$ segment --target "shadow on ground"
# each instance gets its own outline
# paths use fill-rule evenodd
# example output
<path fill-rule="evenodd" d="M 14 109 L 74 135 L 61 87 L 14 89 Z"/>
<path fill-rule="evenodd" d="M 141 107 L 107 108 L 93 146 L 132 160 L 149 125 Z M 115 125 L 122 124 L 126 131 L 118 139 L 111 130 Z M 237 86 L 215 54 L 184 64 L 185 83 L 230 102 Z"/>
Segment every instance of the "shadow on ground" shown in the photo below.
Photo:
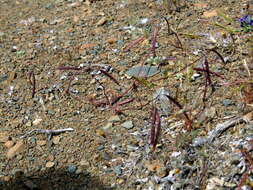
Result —
<path fill-rule="evenodd" d="M 64 170 L 60 170 L 54 171 L 50 170 L 39 174 L 35 174 L 32 176 L 27 177 L 21 172 L 18 173 L 15 178 L 14 177 L 11 181 L 7 182 L 0 181 L 0 189 L 3 190 L 108 190 L 112 188 L 106 187 L 95 177 L 90 177 L 92 176 L 88 173 L 82 173 L 77 175 L 75 174 L 71 174 Z"/>

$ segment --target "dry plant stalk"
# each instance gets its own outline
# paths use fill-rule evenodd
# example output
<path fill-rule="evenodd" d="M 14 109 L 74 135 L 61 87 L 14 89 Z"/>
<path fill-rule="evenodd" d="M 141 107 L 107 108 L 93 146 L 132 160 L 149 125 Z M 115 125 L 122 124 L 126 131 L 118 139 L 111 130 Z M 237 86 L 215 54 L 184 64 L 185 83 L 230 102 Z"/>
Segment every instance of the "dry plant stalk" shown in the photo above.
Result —
<path fill-rule="evenodd" d="M 32 98 L 34 98 L 36 91 L 36 82 L 35 75 L 33 71 L 31 71 L 30 73 L 29 71 L 28 78 L 29 82 L 32 87 Z"/>
<path fill-rule="evenodd" d="M 153 30 L 151 40 L 151 52 L 153 57 L 156 57 L 156 51 L 157 37 L 159 29 L 158 26 L 153 26 Z"/>
<path fill-rule="evenodd" d="M 177 39 L 178 45 L 174 44 L 170 44 L 177 48 L 179 48 L 183 50 L 183 48 L 184 50 L 183 45 L 180 39 L 178 34 L 171 26 L 167 18 L 165 17 L 163 17 L 165 20 L 167 24 L 168 30 L 168 35 L 173 35 L 171 34 L 175 35 L 176 39 Z"/>
<path fill-rule="evenodd" d="M 145 37 L 143 36 L 141 37 L 140 37 L 133 41 L 128 45 L 127 46 L 127 47 L 123 49 L 123 52 L 126 52 L 134 47 L 138 44 L 145 40 Z"/>
<path fill-rule="evenodd" d="M 171 102 L 177 106 L 180 110 L 183 110 L 184 119 L 185 121 L 185 126 L 186 130 L 190 131 L 192 128 L 192 121 L 186 111 L 184 110 L 183 109 L 183 106 L 174 98 L 169 95 L 165 95 Z"/>
<path fill-rule="evenodd" d="M 125 92 L 121 94 L 117 94 L 110 90 L 107 92 L 101 83 L 99 84 L 103 87 L 104 93 L 104 98 L 98 100 L 93 97 L 89 97 L 88 100 L 91 103 L 95 106 L 97 107 L 100 106 L 104 106 L 108 105 L 115 113 L 119 114 L 123 113 L 122 110 L 119 109 L 120 106 L 127 104 L 135 100 L 133 99 L 135 98 L 131 98 L 118 102 L 121 98 L 122 98 L 128 93 L 132 90 L 134 90 L 136 87 L 135 83 L 128 88 Z M 110 92 L 110 94 L 107 93 Z"/>
<path fill-rule="evenodd" d="M 74 130 L 73 128 L 63 128 L 65 129 L 50 130 L 40 129 L 36 129 L 32 130 L 24 135 L 23 135 L 20 137 L 21 139 L 26 137 L 34 133 L 39 134 L 43 134 L 43 133 L 48 135 L 50 136 L 55 135 L 65 132 L 75 131 Z"/>
<path fill-rule="evenodd" d="M 161 124 L 160 113 L 159 115 L 158 111 L 156 107 L 153 107 L 151 113 L 151 125 L 152 125 L 150 133 L 150 143 L 152 146 L 152 150 L 155 151 L 158 141 L 159 135 L 160 137 Z"/>

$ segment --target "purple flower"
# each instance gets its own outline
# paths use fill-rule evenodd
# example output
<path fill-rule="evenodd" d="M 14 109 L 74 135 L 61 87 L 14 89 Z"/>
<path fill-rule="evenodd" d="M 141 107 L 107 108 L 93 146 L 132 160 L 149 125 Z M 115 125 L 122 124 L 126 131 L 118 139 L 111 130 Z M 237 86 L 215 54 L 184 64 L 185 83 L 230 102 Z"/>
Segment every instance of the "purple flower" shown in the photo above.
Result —
<path fill-rule="evenodd" d="M 253 26 L 253 20 L 250 15 L 247 15 L 243 16 L 243 17 L 239 19 L 240 24 L 241 22 L 241 27 L 252 26 Z"/>

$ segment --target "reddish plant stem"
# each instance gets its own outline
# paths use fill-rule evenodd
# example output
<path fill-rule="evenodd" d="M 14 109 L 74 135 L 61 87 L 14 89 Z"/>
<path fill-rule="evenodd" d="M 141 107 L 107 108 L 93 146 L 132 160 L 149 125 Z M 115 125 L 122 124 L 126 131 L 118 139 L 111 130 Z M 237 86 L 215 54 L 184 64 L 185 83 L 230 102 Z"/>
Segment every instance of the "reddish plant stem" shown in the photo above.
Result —
<path fill-rule="evenodd" d="M 216 76 L 221 78 L 224 79 L 225 79 L 223 76 L 215 72 L 209 70 L 209 73 Z M 193 68 L 193 70 L 201 72 L 207 72 L 207 70 L 203 68 Z"/>
<path fill-rule="evenodd" d="M 216 49 L 212 48 L 213 49 L 208 49 L 206 50 L 211 51 L 218 55 L 218 56 L 221 60 L 223 63 L 223 64 L 227 64 L 226 63 L 223 57 Z"/>
<path fill-rule="evenodd" d="M 207 101 L 206 100 L 206 97 L 208 85 L 207 75 L 205 72 L 205 84 L 203 96 L 203 102 Z"/>
<path fill-rule="evenodd" d="M 207 173 L 208 167 L 206 159 L 205 161 L 204 159 L 203 164 L 200 177 L 199 184 L 200 190 L 205 190 L 206 188 Z"/>
<path fill-rule="evenodd" d="M 153 57 L 156 57 L 156 50 L 157 38 L 158 32 L 159 30 L 157 26 L 153 26 L 153 31 L 151 39 L 151 50 Z"/>
<path fill-rule="evenodd" d="M 178 48 L 183 49 L 184 49 L 181 41 L 178 34 L 177 33 L 173 28 L 172 30 L 172 26 L 171 28 L 168 20 L 166 17 L 163 17 L 165 20 L 167 24 L 168 30 L 168 35 L 174 34 L 178 42 L 179 46 Z"/>
<path fill-rule="evenodd" d="M 141 37 L 140 37 L 137 39 L 131 42 L 127 47 L 123 49 L 123 52 L 127 52 L 129 50 L 134 47 L 141 42 L 145 40 L 145 37 L 143 36 Z"/>
<path fill-rule="evenodd" d="M 155 107 L 153 107 L 151 113 L 151 123 L 152 127 L 151 125 L 150 138 L 150 143 L 153 147 L 154 146 L 155 140 L 155 132 L 156 128 L 155 130 L 156 116 L 157 108 Z"/>
<path fill-rule="evenodd" d="M 122 110 L 118 109 L 120 108 L 118 107 L 131 102 L 134 101 L 134 98 L 129 98 L 131 99 L 127 99 L 118 103 L 114 106 L 111 108 L 117 113 L 122 114 L 123 113 Z"/>
<path fill-rule="evenodd" d="M 108 77 L 119 86 L 120 86 L 120 83 L 109 73 L 108 72 L 101 69 L 100 72 L 101 72 Z"/>
<path fill-rule="evenodd" d="M 161 121 L 159 113 L 156 107 L 153 106 L 151 112 L 151 123 L 152 127 L 151 125 L 150 138 L 150 143 L 152 146 L 153 151 L 155 151 L 156 146 L 158 143 L 158 139 L 160 134 L 161 126 Z"/>
<path fill-rule="evenodd" d="M 32 79 L 33 83 L 32 88 L 32 98 L 34 98 L 36 91 L 36 84 L 35 75 L 33 71 L 32 75 Z"/>
<path fill-rule="evenodd" d="M 117 106 L 119 106 L 127 104 L 134 101 L 134 98 L 131 98 L 127 99 L 117 103 Z"/>
<path fill-rule="evenodd" d="M 66 94 L 70 94 L 70 93 L 69 90 L 70 92 L 71 83 L 74 79 L 74 76 L 71 76 L 69 79 L 68 85 L 65 91 Z"/>
<path fill-rule="evenodd" d="M 36 91 L 36 82 L 35 75 L 33 71 L 31 71 L 30 73 L 29 71 L 28 78 L 29 82 L 32 86 L 32 98 L 34 98 Z"/>
<path fill-rule="evenodd" d="M 78 71 L 83 69 L 78 67 L 72 66 L 60 66 L 56 68 L 59 70 L 64 70 L 62 71 L 70 70 L 74 70 Z"/>
<path fill-rule="evenodd" d="M 156 116 L 155 129 L 156 129 L 155 132 L 155 137 L 153 147 L 153 152 L 155 150 L 156 146 L 158 143 L 158 139 L 160 135 L 161 125 L 161 121 L 160 116 L 158 112 L 159 111 L 156 111 L 156 115 L 155 118 Z"/>
<path fill-rule="evenodd" d="M 191 127 L 192 121 L 188 115 L 186 111 L 183 111 L 183 114 L 185 118 L 187 129 L 190 129 Z M 172 97 L 168 95 L 165 96 L 168 97 L 169 100 L 173 103 L 180 109 L 181 109 L 182 111 L 183 107 L 177 100 Z"/>
<path fill-rule="evenodd" d="M 32 71 L 28 73 L 28 80 L 30 85 L 32 86 L 33 82 L 32 81 L 32 74 L 33 72 Z"/>
<path fill-rule="evenodd" d="M 137 88 L 136 87 L 135 83 L 128 88 L 125 92 L 119 95 L 115 96 L 111 95 L 112 96 L 108 96 L 103 85 L 99 82 L 99 83 L 102 87 L 104 91 L 104 94 L 105 98 L 98 100 L 97 100 L 93 98 L 88 98 L 89 103 L 90 102 L 97 107 L 97 106 L 108 105 L 117 113 L 122 113 L 122 112 L 119 108 L 119 106 L 132 102 L 134 99 L 135 98 L 131 98 L 118 103 L 117 103 L 119 100 L 133 89 Z M 115 104 L 117 105 L 113 106 L 111 106 Z"/>
<path fill-rule="evenodd" d="M 204 62 L 206 73 L 205 71 L 206 75 L 206 80 L 208 81 L 208 85 L 213 86 L 212 83 L 212 81 L 210 75 L 209 64 L 206 57 L 205 56 L 205 61 Z"/>

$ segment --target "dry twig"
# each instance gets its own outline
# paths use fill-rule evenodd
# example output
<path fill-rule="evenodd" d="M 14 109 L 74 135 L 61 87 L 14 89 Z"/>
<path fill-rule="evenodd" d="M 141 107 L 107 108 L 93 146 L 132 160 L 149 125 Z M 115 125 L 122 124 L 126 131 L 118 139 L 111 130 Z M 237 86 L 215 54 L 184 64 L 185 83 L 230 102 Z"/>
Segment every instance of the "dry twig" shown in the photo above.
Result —
<path fill-rule="evenodd" d="M 42 133 L 49 135 L 49 139 L 52 135 L 55 135 L 65 132 L 75 131 L 74 130 L 73 128 L 65 128 L 63 129 L 50 130 L 40 129 L 36 129 L 32 130 L 24 135 L 23 135 L 20 137 L 21 139 L 26 137 L 34 133 L 39 134 L 44 134 Z"/>

